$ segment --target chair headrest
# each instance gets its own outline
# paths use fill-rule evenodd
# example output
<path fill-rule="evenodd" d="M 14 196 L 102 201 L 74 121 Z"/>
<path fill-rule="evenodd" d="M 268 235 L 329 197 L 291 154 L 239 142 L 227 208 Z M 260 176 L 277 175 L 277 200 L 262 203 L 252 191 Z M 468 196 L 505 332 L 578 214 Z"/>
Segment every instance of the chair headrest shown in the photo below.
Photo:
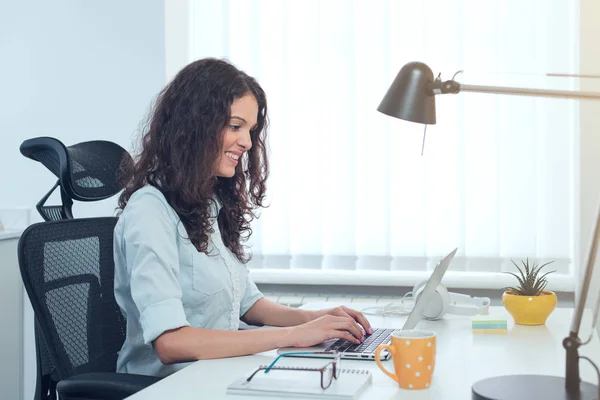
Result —
<path fill-rule="evenodd" d="M 24 156 L 39 162 L 48 168 L 60 181 L 61 187 L 70 198 L 80 201 L 95 201 L 104 199 L 112 196 L 119 192 L 122 188 L 120 180 L 122 165 L 133 163 L 131 155 L 119 145 L 113 142 L 100 140 L 83 142 L 67 147 L 60 140 L 50 137 L 39 137 L 26 140 L 20 145 L 20 151 Z"/>

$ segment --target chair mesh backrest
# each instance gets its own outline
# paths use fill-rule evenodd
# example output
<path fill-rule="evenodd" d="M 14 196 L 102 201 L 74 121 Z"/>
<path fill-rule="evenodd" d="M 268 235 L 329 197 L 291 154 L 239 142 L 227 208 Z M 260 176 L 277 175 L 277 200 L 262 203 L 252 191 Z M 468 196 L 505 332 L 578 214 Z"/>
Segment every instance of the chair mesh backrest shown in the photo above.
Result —
<path fill-rule="evenodd" d="M 70 164 L 71 188 L 76 195 L 89 199 L 105 198 L 113 195 L 120 191 L 121 187 L 119 177 L 122 159 L 130 160 L 131 156 L 125 150 L 115 143 L 104 141 L 89 141 L 70 146 L 66 149 L 69 154 Z"/>
<path fill-rule="evenodd" d="M 25 231 L 19 241 L 19 262 L 22 278 L 44 337 L 59 379 L 86 372 L 115 372 L 116 359 L 125 337 L 125 320 L 114 298 L 113 232 L 117 219 L 113 217 L 99 218 L 75 219 L 34 224 Z"/>

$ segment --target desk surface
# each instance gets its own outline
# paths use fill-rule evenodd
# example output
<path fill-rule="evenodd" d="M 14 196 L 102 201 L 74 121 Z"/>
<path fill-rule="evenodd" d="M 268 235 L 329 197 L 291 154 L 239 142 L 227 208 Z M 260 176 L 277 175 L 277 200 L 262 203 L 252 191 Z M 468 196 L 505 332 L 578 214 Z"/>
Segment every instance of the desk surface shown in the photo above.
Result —
<path fill-rule="evenodd" d="M 509 334 L 472 334 L 470 317 L 447 315 L 440 321 L 420 321 L 417 329 L 427 329 L 435 331 L 438 336 L 436 369 L 430 389 L 415 391 L 399 389 L 396 383 L 382 373 L 374 361 L 344 360 L 344 366 L 370 369 L 373 374 L 373 383 L 362 395 L 360 399 L 448 399 L 450 394 L 457 399 L 471 399 L 471 384 L 483 378 L 508 374 L 540 374 L 564 376 L 565 353 L 561 340 L 568 335 L 573 309 L 569 308 L 556 308 L 545 325 L 533 327 L 514 325 L 512 319 L 503 307 L 491 307 L 489 316 L 508 319 Z M 226 386 L 238 377 L 243 376 L 261 364 L 268 364 L 276 355 L 275 350 L 250 356 L 223 359 L 199 361 L 129 398 L 131 400 L 155 400 L 171 398 L 196 400 L 200 398 L 215 399 L 254 399 L 254 396 L 226 395 Z M 378 327 L 401 327 L 406 317 L 396 317 L 368 316 L 372 325 Z M 595 335 L 592 341 L 580 350 L 580 355 L 587 355 L 596 362 L 600 362 L 600 342 Z M 586 360 L 581 360 L 581 379 L 595 384 L 597 380 L 595 372 Z M 586 313 L 582 325 L 582 339 L 586 339 L 591 330 L 591 313 Z M 318 359 L 293 359 L 297 365 L 321 366 L 324 362 Z M 332 307 L 331 303 L 312 304 L 310 308 Z M 383 363 L 389 370 L 393 370 L 392 360 Z M 360 309 L 366 305 L 352 304 L 353 308 Z"/>

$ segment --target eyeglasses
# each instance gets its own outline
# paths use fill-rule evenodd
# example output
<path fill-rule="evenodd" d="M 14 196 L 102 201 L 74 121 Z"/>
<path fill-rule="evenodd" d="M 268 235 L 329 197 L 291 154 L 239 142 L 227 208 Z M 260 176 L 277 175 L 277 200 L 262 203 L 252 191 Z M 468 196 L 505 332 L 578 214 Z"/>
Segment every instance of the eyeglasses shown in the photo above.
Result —
<path fill-rule="evenodd" d="M 281 353 L 269 366 L 261 366 L 248 377 L 246 381 L 249 382 L 259 371 L 264 370 L 265 374 L 272 370 L 308 371 L 320 372 L 321 378 L 321 388 L 324 390 L 330 386 L 334 378 L 336 379 L 340 376 L 341 370 L 341 353 L 335 351 L 333 352 L 299 352 Z M 278 367 L 273 365 L 282 357 L 297 355 L 298 354 L 323 354 L 334 355 L 334 359 L 322 367 L 318 368 L 298 367 Z"/>

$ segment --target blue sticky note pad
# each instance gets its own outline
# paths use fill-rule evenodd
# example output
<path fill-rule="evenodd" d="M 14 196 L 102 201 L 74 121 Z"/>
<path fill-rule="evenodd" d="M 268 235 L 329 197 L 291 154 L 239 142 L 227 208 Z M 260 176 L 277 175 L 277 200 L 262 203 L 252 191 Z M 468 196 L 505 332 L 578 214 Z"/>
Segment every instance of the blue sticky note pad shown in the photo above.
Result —
<path fill-rule="evenodd" d="M 508 327 L 507 320 L 503 319 L 474 319 L 472 322 L 472 329 L 474 333 L 508 333 Z"/>

